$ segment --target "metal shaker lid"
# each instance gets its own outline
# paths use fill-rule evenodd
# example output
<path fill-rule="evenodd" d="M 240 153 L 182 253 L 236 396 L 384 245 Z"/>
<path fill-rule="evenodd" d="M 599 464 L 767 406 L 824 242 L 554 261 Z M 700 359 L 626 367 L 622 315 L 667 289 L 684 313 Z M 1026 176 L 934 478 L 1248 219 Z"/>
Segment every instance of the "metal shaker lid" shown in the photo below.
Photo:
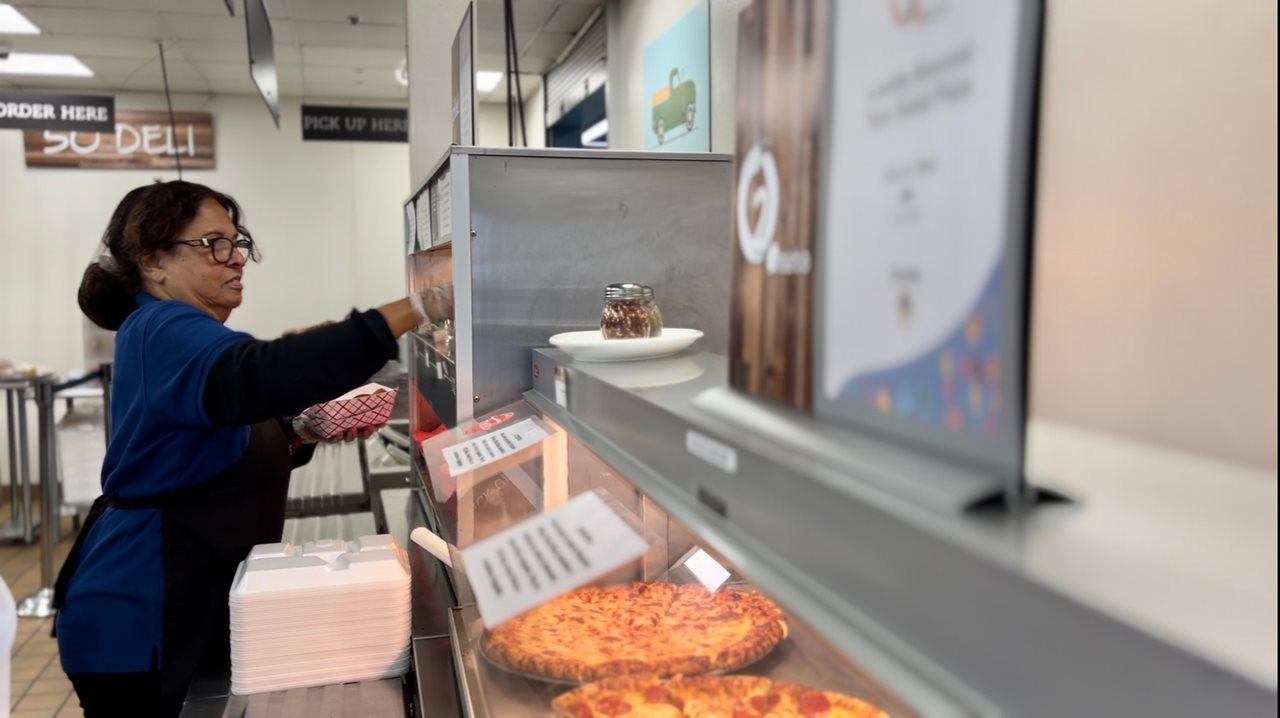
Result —
<path fill-rule="evenodd" d="M 607 285 L 605 289 L 605 300 L 638 300 L 645 299 L 650 300 L 654 299 L 654 292 L 651 287 L 644 285 L 632 283 L 619 283 Z"/>

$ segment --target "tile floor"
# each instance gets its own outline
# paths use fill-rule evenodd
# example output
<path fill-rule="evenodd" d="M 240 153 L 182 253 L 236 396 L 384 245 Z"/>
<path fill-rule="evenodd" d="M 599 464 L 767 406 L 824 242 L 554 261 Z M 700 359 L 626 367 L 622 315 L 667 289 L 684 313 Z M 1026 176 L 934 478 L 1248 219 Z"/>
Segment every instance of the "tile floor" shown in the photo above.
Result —
<path fill-rule="evenodd" d="M 83 715 L 70 683 L 62 672 L 57 655 L 57 641 L 50 636 L 51 619 L 19 618 L 11 657 L 10 682 L 11 718 L 61 718 L 69 716 L 78 718 Z M 19 542 L 0 544 L 0 572 L 17 602 L 39 589 L 41 584 L 40 545 L 38 541 L 29 547 Z M 60 566 L 71 546 L 74 536 L 69 519 L 64 519 L 63 539 L 57 546 L 55 566 Z M 11 514 L 8 503 L 0 504 L 0 520 L 7 520 Z M 38 515 L 38 507 L 33 512 Z"/>

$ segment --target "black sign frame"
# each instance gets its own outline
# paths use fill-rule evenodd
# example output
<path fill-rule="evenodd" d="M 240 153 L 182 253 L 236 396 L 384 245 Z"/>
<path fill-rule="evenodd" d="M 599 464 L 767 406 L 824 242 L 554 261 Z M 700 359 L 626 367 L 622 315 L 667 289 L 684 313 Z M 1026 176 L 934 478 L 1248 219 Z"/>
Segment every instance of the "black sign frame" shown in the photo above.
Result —
<path fill-rule="evenodd" d="M 42 130 L 49 129 L 96 132 L 113 132 L 115 128 L 115 96 L 77 95 L 54 93 L 15 91 L 0 91 L 0 129 Z M 67 120 L 68 113 L 73 116 Z"/>
<path fill-rule="evenodd" d="M 359 141 L 382 142 L 408 142 L 408 127 L 407 110 L 400 108 L 387 108 L 305 105 L 301 107 L 302 140 L 307 141 Z"/>

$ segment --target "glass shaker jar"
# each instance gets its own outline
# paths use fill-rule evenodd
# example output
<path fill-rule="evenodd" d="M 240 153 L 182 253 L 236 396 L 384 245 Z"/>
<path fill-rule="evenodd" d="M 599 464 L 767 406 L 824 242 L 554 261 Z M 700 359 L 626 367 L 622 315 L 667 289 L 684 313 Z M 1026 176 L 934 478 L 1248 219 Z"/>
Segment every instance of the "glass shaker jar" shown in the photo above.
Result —
<path fill-rule="evenodd" d="M 601 318 L 601 331 L 604 339 L 622 339 L 656 337 L 661 335 L 663 326 L 660 312 L 656 303 L 653 289 L 648 286 L 631 283 L 609 284 L 605 290 L 605 302 Z"/>

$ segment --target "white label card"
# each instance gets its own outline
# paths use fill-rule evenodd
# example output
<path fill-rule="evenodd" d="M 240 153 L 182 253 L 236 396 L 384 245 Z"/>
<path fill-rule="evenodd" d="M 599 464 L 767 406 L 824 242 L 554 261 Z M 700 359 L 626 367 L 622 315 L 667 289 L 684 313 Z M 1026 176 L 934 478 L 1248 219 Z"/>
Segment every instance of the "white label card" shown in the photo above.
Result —
<path fill-rule="evenodd" d="M 736 449 L 715 439 L 689 429 L 686 433 L 686 449 L 688 453 L 730 474 L 736 474 L 738 459 Z"/>
<path fill-rule="evenodd" d="M 446 448 L 443 453 L 451 476 L 473 470 L 513 454 L 523 449 L 536 444 L 548 436 L 548 432 L 532 419 L 526 419 L 508 427 L 493 432 Z"/>
<path fill-rule="evenodd" d="M 568 402 L 567 371 L 561 366 L 556 366 L 554 375 L 555 399 L 558 406 L 568 409 Z"/>
<path fill-rule="evenodd" d="M 557 509 L 535 516 L 472 545 L 462 552 L 469 579 L 475 594 L 478 608 L 486 625 L 491 628 L 572 589 L 585 585 L 644 554 L 649 544 L 597 494 L 589 492 L 575 497 Z"/>

